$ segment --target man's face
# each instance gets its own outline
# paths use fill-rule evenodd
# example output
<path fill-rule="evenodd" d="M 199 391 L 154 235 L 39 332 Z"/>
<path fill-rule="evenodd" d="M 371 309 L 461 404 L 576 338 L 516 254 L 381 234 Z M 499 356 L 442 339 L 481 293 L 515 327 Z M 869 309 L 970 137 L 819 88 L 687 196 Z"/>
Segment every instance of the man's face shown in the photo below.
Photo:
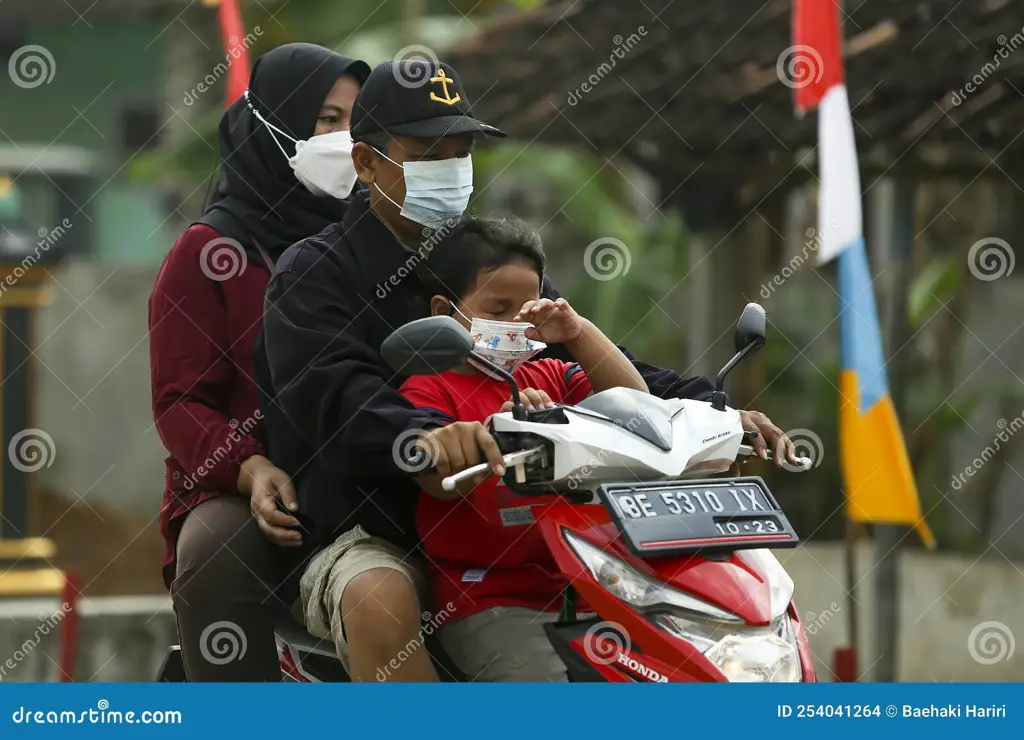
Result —
<path fill-rule="evenodd" d="M 389 138 L 384 154 L 393 161 L 389 161 L 365 143 L 357 143 L 353 149 L 353 158 L 361 181 L 372 186 L 370 190 L 371 206 L 381 219 L 391 227 L 404 233 L 420 233 L 423 227 L 399 215 L 406 193 L 402 165 L 407 162 L 434 161 L 469 156 L 473 146 L 473 137 L 471 132 L 437 139 L 422 139 L 396 135 Z"/>

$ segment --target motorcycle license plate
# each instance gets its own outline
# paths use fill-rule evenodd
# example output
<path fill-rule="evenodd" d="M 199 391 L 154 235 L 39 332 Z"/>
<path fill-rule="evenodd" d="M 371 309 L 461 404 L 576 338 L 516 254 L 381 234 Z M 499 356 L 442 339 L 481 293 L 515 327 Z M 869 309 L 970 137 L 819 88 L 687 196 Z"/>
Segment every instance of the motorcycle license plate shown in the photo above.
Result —
<path fill-rule="evenodd" d="M 705 551 L 793 547 L 800 541 L 788 520 L 761 478 L 750 477 L 664 483 L 606 484 L 598 489 L 601 499 L 617 524 L 628 546 L 638 555 L 677 555 Z"/>

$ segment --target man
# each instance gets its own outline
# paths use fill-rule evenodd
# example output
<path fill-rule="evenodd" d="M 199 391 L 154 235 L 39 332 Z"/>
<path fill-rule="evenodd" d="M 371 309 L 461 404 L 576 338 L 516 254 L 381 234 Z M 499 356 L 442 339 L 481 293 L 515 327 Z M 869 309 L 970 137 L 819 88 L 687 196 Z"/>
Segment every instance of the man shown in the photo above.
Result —
<path fill-rule="evenodd" d="M 479 422 L 452 423 L 415 408 L 396 391 L 404 379 L 384 364 L 379 352 L 382 341 L 398 326 L 430 313 L 417 284 L 416 266 L 461 218 L 472 190 L 471 152 L 474 134 L 504 136 L 499 130 L 474 118 L 456 71 L 444 63 L 387 62 L 374 69 L 358 96 L 352 115 L 353 160 L 366 191 L 357 191 L 343 221 L 293 246 L 280 260 L 268 289 L 263 341 L 275 404 L 267 419 L 274 462 L 295 474 L 299 492 L 304 549 L 315 554 L 303 570 L 300 591 L 307 627 L 316 636 L 333 638 L 354 680 L 437 681 L 437 676 L 425 650 L 419 649 L 423 576 L 411 555 L 416 546 L 414 511 L 419 488 L 413 476 L 428 471 L 405 455 L 421 437 L 430 437 L 424 447 L 442 451 L 436 471 L 445 474 L 478 463 L 483 456 L 497 470 L 502 459 L 492 438 Z M 705 399 L 714 389 L 706 378 L 683 379 L 672 372 L 637 362 L 630 356 L 653 394 Z M 748 428 L 760 428 L 759 445 L 790 443 L 762 414 L 744 413 Z M 546 356 L 572 360 L 564 346 L 550 346 Z M 543 298 L 559 297 L 545 278 Z"/>

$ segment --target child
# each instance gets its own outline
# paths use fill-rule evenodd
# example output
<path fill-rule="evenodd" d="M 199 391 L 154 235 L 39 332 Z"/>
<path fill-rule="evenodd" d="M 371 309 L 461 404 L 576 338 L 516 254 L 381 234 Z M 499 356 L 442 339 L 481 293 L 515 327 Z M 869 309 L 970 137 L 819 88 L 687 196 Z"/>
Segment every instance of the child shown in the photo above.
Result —
<path fill-rule="evenodd" d="M 465 469 L 483 457 L 476 443 L 487 416 L 510 407 L 509 385 L 465 365 L 437 376 L 419 376 L 408 379 L 400 390 L 417 407 L 429 409 L 449 426 L 426 438 L 432 452 L 446 461 L 435 473 L 419 478 L 424 489 L 418 504 L 417 527 L 428 562 L 435 604 L 444 604 L 450 613 L 439 635 L 442 644 L 467 679 L 489 681 L 566 681 L 565 668 L 546 638 L 542 625 L 556 618 L 567 583 L 545 545 L 530 507 L 558 501 L 557 496 L 523 497 L 513 494 L 494 476 L 447 493 L 440 486 L 441 475 Z M 539 237 L 520 222 L 469 219 L 433 251 L 421 272 L 432 315 L 451 315 L 475 336 L 476 351 L 512 373 L 527 408 L 579 403 L 592 392 L 623 386 L 647 392 L 647 385 L 632 364 L 596 326 L 578 315 L 565 300 L 540 299 L 544 260 Z M 547 358 L 531 359 L 548 344 L 564 343 L 578 364 Z M 471 426 L 466 422 L 477 423 L 471 434 L 459 434 Z"/>

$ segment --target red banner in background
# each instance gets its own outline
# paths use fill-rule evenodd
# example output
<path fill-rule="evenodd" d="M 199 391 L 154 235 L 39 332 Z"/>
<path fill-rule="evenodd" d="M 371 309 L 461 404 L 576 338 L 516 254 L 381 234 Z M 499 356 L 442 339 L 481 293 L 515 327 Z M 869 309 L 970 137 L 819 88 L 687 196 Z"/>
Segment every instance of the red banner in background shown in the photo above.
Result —
<path fill-rule="evenodd" d="M 205 5 L 218 7 L 218 18 L 226 59 L 229 66 L 227 80 L 227 96 L 225 106 L 229 106 L 243 95 L 248 85 L 251 69 L 248 48 L 245 42 L 246 34 L 237 0 L 204 0 Z"/>
<path fill-rule="evenodd" d="M 794 6 L 792 35 L 793 45 L 783 53 L 788 61 L 787 75 L 794 81 L 795 103 L 798 113 L 802 114 L 810 110 L 816 109 L 827 91 L 834 86 L 844 82 L 844 73 L 842 59 L 842 45 L 839 18 L 839 9 L 835 0 L 796 0 Z"/>

